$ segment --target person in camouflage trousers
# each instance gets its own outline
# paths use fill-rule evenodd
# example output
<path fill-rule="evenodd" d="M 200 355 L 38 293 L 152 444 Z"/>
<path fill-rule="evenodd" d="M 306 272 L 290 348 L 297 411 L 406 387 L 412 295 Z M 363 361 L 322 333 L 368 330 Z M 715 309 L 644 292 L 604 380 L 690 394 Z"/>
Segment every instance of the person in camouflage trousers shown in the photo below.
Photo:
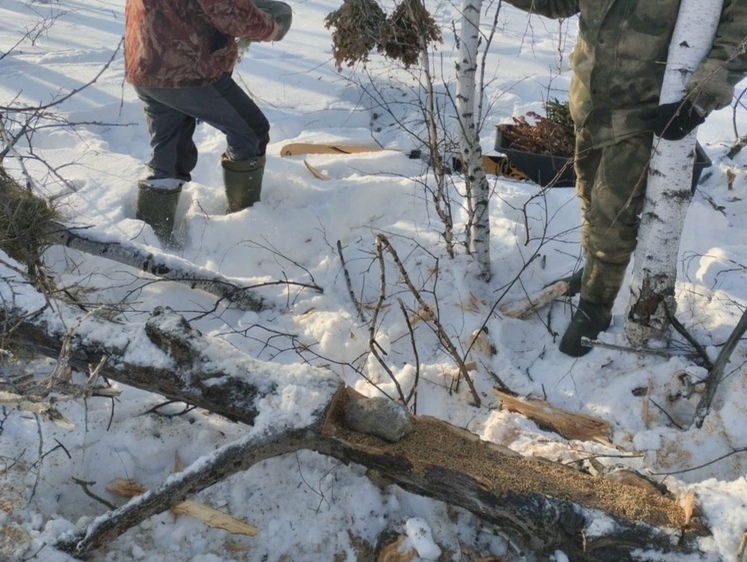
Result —
<path fill-rule="evenodd" d="M 190 181 L 199 154 L 192 138 L 198 120 L 215 127 L 226 135 L 227 147 L 221 159 L 229 212 L 239 211 L 259 200 L 270 127 L 268 120 L 256 104 L 236 83 L 231 76 L 238 57 L 237 39 L 265 41 L 281 40 L 291 26 L 292 10 L 287 3 L 272 0 L 184 0 L 127 0 L 125 8 L 125 78 L 135 89 L 144 106 L 152 148 L 148 177 L 138 183 L 137 218 L 151 225 L 161 241 L 167 245 L 173 243 L 172 232 L 177 205 L 183 183 Z"/>
<path fill-rule="evenodd" d="M 579 304 L 559 345 L 562 352 L 575 357 L 585 355 L 591 348 L 580 344 L 583 337 L 593 339 L 610 326 L 612 308 L 636 245 L 640 214 L 643 206 L 648 164 L 655 135 L 670 140 L 680 140 L 703 122 L 708 113 L 731 104 L 734 86 L 747 74 L 747 0 L 724 0 L 720 22 L 710 51 L 689 80 L 684 99 L 675 103 L 658 105 L 670 41 L 679 9 L 680 0 L 505 0 L 525 11 L 552 18 L 564 18 L 579 14 L 579 36 L 570 60 L 572 71 L 569 104 L 576 131 L 575 169 L 582 214 L 581 240 L 585 263 L 581 272 Z"/>

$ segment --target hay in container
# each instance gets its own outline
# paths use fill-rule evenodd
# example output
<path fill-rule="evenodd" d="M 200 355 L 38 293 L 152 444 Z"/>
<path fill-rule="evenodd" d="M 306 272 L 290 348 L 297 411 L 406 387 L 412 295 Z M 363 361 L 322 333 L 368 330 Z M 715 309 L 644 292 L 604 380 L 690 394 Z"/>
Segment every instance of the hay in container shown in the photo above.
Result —
<path fill-rule="evenodd" d="M 512 118 L 513 124 L 497 126 L 503 136 L 507 148 L 539 154 L 544 154 L 568 158 L 573 157 L 575 150 L 575 141 L 574 126 L 568 107 L 568 103 L 552 99 L 544 103 L 546 118 L 534 112 L 529 112 L 522 116 Z M 527 117 L 534 121 L 529 121 Z"/>

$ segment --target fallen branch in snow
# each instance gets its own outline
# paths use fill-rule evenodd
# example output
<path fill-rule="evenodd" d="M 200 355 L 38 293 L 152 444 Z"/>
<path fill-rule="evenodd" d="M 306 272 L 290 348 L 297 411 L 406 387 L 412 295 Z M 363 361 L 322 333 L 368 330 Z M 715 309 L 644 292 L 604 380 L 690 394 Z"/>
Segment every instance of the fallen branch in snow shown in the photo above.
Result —
<path fill-rule="evenodd" d="M 520 300 L 503 304 L 499 307 L 499 311 L 508 317 L 520 319 L 526 317 L 560 297 L 568 294 L 569 288 L 569 283 L 564 280 L 559 280 L 537 291 L 527 295 L 526 297 Z"/>
<path fill-rule="evenodd" d="M 392 443 L 351 430 L 346 426 L 344 415 L 347 400 L 358 400 L 353 391 L 347 388 L 338 394 L 331 406 L 317 451 L 350 462 L 355 462 L 375 471 L 388 482 L 412 492 L 462 507 L 497 525 L 514 541 L 535 554 L 548 556 L 560 549 L 573 561 L 618 561 L 631 559 L 631 552 L 637 548 L 685 553 L 697 551 L 694 528 L 684 528 L 685 514 L 677 502 L 647 489 L 589 475 L 546 460 L 527 457 L 493 443 L 483 441 L 476 435 L 442 421 L 425 416 L 413 416 L 413 428 L 398 442 Z"/>
<path fill-rule="evenodd" d="M 262 299 L 254 294 L 242 280 L 228 278 L 173 255 L 151 251 L 130 241 L 103 237 L 90 227 L 78 227 L 66 225 L 56 221 L 57 216 L 44 199 L 23 188 L 0 167 L 0 229 L 3 235 L 0 239 L 0 248 L 14 258 L 25 263 L 31 272 L 36 270 L 43 246 L 57 244 L 133 267 L 157 277 L 186 284 L 192 288 L 200 289 L 230 301 L 241 309 L 256 311 L 263 309 Z"/>
<path fill-rule="evenodd" d="M 129 529 L 153 515 L 172 509 L 194 494 L 216 483 L 261 461 L 290 452 L 311 448 L 314 430 L 305 429 L 267 427 L 265 432 L 249 432 L 245 438 L 222 447 L 207 457 L 200 459 L 181 472 L 172 476 L 159 486 L 131 499 L 128 503 L 96 519 L 84 529 L 67 533 L 61 536 L 54 546 L 77 557 L 83 557 L 92 551 L 104 546 Z"/>
<path fill-rule="evenodd" d="M 263 307 L 262 299 L 254 294 L 241 280 L 227 278 L 220 274 L 198 266 L 187 260 L 170 254 L 155 252 L 132 242 L 123 240 L 102 239 L 96 236 L 95 231 L 87 227 L 73 227 L 55 223 L 45 237 L 52 242 L 86 253 L 118 262 L 132 267 L 160 278 L 178 282 L 228 300 L 243 310 L 260 311 Z"/>
<path fill-rule="evenodd" d="M 356 298 L 352 285 L 352 281 L 344 258 L 341 241 L 338 239 L 336 246 L 343 270 L 344 275 L 349 294 L 358 314 L 358 318 L 363 321 L 367 321 L 366 317 L 360 304 Z"/>
<path fill-rule="evenodd" d="M 171 512 L 176 515 L 189 515 L 202 521 L 211 528 L 219 528 L 234 534 L 240 534 L 248 536 L 256 536 L 259 531 L 256 527 L 233 517 L 226 513 L 203 503 L 187 500 L 171 508 Z M 111 493 L 129 499 L 145 493 L 147 489 L 135 481 L 122 479 L 117 479 L 108 484 L 106 488 Z M 116 509 L 115 505 L 110 508 Z"/>
<path fill-rule="evenodd" d="M 650 355 L 662 357 L 671 357 L 678 354 L 673 350 L 667 349 L 658 349 L 635 346 L 625 346 L 613 344 L 597 340 L 590 340 L 587 338 L 582 338 L 581 342 L 583 346 L 596 347 L 617 351 L 621 351 L 639 354 L 642 355 Z"/>
<path fill-rule="evenodd" d="M 537 399 L 524 398 L 494 388 L 494 392 L 500 399 L 503 407 L 509 411 L 519 413 L 536 422 L 540 427 L 547 428 L 567 439 L 575 439 L 587 441 L 593 440 L 605 443 L 611 443 L 612 432 L 610 424 L 606 421 L 586 415 L 556 408 L 547 402 Z"/>
<path fill-rule="evenodd" d="M 386 400 L 365 398 L 345 387 L 334 373 L 308 366 L 285 366 L 261 362 L 238 352 L 221 340 L 204 337 L 170 309 L 157 309 L 145 326 L 124 326 L 90 316 L 81 322 L 70 340 L 69 364 L 85 368 L 103 354 L 111 358 L 99 368 L 101 376 L 187 402 L 253 426 L 242 439 L 224 446 L 167 479 L 163 484 L 96 519 L 87 527 L 62 536 L 56 546 L 79 557 L 105 545 L 126 530 L 153 515 L 174 507 L 191 495 L 261 461 L 304 448 L 373 469 L 386 480 L 409 491 L 460 506 L 501 527 L 517 543 L 537 554 L 548 555 L 560 548 L 575 561 L 617 561 L 630 558 L 630 552 L 636 548 L 678 553 L 697 552 L 696 527 L 686 527 L 683 511 L 676 501 L 640 488 L 581 473 L 557 463 L 525 457 L 440 420 L 408 415 L 404 406 Z M 23 319 L 9 336 L 13 342 L 56 358 L 66 332 L 49 307 L 33 317 L 26 310 L 17 316 Z M 303 404 L 287 410 L 272 408 L 291 387 L 306 397 Z M 159 366 L 138 363 L 138 357 L 147 357 Z M 76 311 L 69 306 L 65 311 L 67 319 Z M 114 331 L 118 334 L 116 346 L 111 342 Z M 393 415 L 393 407 L 402 409 L 401 415 Z"/>
<path fill-rule="evenodd" d="M 697 428 L 701 427 L 710 409 L 711 404 L 723 376 L 724 369 L 729 362 L 732 353 L 747 330 L 747 310 L 745 310 L 740 320 L 720 352 L 713 366 L 707 375 L 703 394 L 697 406 L 692 425 Z"/>
<path fill-rule="evenodd" d="M 482 441 L 475 435 L 442 421 L 426 417 L 410 417 L 411 427 L 399 441 L 392 442 L 349 429 L 346 421 L 349 401 L 368 401 L 350 389 L 343 389 L 333 398 L 323 419 L 317 416 L 303 428 L 267 428 L 260 436 L 252 433 L 198 461 L 157 488 L 133 499 L 119 509 L 98 518 L 85 529 L 64 535 L 55 546 L 77 556 L 84 556 L 149 516 L 174 507 L 186 497 L 260 461 L 301 449 L 308 449 L 374 469 L 385 480 L 409 491 L 460 506 L 501 527 L 515 542 L 537 554 L 549 554 L 560 548 L 575 561 L 617 561 L 630 558 L 632 550 L 642 549 L 684 554 L 697 551 L 694 531 L 684 528 L 685 514 L 677 503 L 648 489 L 581 473 L 556 463 L 525 457 L 497 445 Z"/>

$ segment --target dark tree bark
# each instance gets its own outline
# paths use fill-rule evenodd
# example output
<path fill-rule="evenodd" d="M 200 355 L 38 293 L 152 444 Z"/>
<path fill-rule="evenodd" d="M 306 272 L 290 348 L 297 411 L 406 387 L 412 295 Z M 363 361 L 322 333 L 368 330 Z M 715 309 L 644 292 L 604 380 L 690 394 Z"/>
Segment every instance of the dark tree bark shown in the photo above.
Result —
<path fill-rule="evenodd" d="M 521 456 L 447 423 L 429 417 L 411 417 L 412 427 L 397 443 L 348 428 L 346 417 L 350 404 L 367 399 L 347 388 L 329 371 L 309 367 L 308 378 L 299 382 L 297 371 L 286 379 L 283 366 L 264 363 L 238 353 L 222 341 L 203 337 L 170 309 L 158 309 L 144 327 L 128 327 L 127 340 L 143 345 L 142 331 L 172 361 L 165 367 L 156 368 L 133 361 L 125 348 L 115 348 L 107 341 L 97 341 L 96 333 L 112 333 L 106 320 L 94 319 L 107 330 L 91 330 L 84 322 L 80 328 L 86 338 L 73 335 L 69 355 L 71 365 L 85 368 L 104 355 L 110 357 L 99 373 L 111 379 L 205 408 L 236 421 L 251 425 L 257 422 L 262 397 L 282 393 L 287 384 L 313 385 L 316 400 L 308 406 L 310 414 L 302 428 L 268 411 L 271 422 L 249 430 L 245 438 L 227 445 L 152 490 L 93 522 L 87 529 L 61 537 L 56 546 L 81 558 L 150 516 L 174 507 L 188 496 L 262 460 L 305 448 L 371 468 L 387 481 L 409 491 L 460 506 L 501 527 L 518 545 L 534 553 L 549 554 L 560 548 L 574 560 L 625 560 L 635 548 L 681 553 L 697 551 L 695 531 L 686 525 L 683 510 L 671 499 L 644 489 L 585 474 L 560 464 Z M 6 316 L 5 320 L 17 325 L 10 335 L 12 342 L 56 358 L 66 338 L 47 313 L 31 317 Z"/>

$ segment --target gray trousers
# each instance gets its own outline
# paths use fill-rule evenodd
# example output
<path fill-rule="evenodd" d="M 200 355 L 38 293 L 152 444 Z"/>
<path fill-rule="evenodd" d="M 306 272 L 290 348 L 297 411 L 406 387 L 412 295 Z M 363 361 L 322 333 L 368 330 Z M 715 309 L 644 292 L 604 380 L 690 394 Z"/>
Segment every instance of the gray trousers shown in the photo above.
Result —
<path fill-rule="evenodd" d="M 151 158 L 148 164 L 150 173 L 147 179 L 175 178 L 182 181 L 189 181 L 197 161 L 198 153 L 192 137 L 198 120 L 206 123 L 225 133 L 227 143 L 226 156 L 232 161 L 245 161 L 264 154 L 269 140 L 269 122 L 257 105 L 235 82 L 229 74 L 225 74 L 215 83 L 204 86 L 176 88 L 155 88 L 135 86 L 135 90 L 144 105 L 148 130 L 151 138 Z"/>

